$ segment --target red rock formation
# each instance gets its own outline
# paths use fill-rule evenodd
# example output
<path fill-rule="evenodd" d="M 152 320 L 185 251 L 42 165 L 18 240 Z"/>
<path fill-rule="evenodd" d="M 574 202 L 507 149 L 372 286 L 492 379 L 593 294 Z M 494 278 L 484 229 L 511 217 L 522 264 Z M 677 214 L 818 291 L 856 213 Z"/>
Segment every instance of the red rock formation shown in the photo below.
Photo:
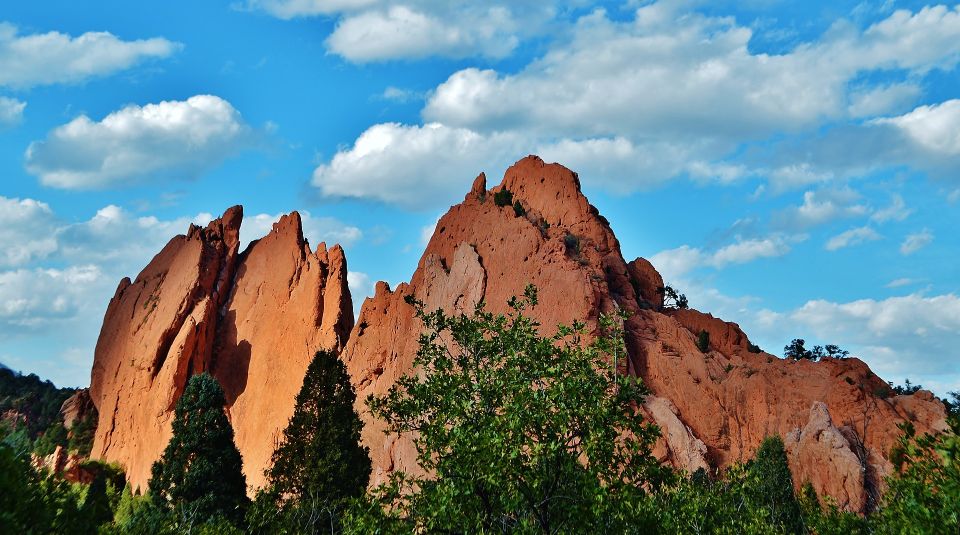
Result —
<path fill-rule="evenodd" d="M 764 437 L 774 434 L 797 436 L 791 457 L 799 485 L 809 479 L 818 491 L 836 496 L 850 509 L 863 509 L 866 490 L 891 468 L 886 456 L 899 435 L 896 424 L 910 418 L 922 431 L 944 427 L 944 407 L 926 394 L 888 400 L 876 396 L 886 385 L 857 359 L 792 362 L 764 353 L 750 353 L 748 338 L 739 327 L 694 310 L 662 311 L 661 277 L 646 259 L 626 263 L 608 223 L 583 196 L 576 173 L 530 156 L 508 169 L 501 185 L 487 192 L 485 175 L 480 174 L 466 198 L 441 218 L 410 283 L 401 284 L 393 291 L 384 283 L 377 284 L 375 296 L 364 301 L 358 322 L 342 355 L 358 390 L 358 405 L 366 421 L 362 439 L 371 449 L 374 466 L 373 483 L 382 481 L 392 469 L 416 470 L 414 450 L 408 438 L 384 435 L 382 424 L 371 419 L 362 402 L 370 394 L 383 394 L 403 374 L 410 373 L 420 326 L 404 297 L 412 294 L 432 308 L 441 307 L 448 311 L 468 311 L 482 298 L 493 311 L 505 311 L 507 298 L 521 294 L 525 285 L 533 282 L 540 290 L 540 304 L 532 311 L 548 334 L 556 324 L 584 320 L 594 327 L 600 314 L 622 309 L 631 314 L 624 324 L 628 350 L 627 371 L 641 376 L 654 394 L 645 402 L 645 411 L 665 432 L 656 451 L 675 465 L 690 470 L 705 466 L 722 467 L 750 458 Z M 518 217 L 511 206 L 497 207 L 492 195 L 506 187 L 527 212 Z M 834 421 L 851 435 L 830 434 L 829 445 L 820 445 L 813 436 L 834 428 Z M 696 339 L 701 330 L 710 333 L 710 347 L 706 355 L 697 348 Z M 815 464 L 826 455 L 838 460 L 823 472 Z M 861 471 L 874 481 L 855 483 Z M 811 406 L 824 408 L 811 420 Z"/>
<path fill-rule="evenodd" d="M 285 426 L 311 355 L 320 348 L 339 349 L 352 325 L 351 304 L 346 285 L 346 264 L 341 250 L 336 246 L 328 254 L 323 243 L 313 254 L 304 240 L 298 213 L 283 218 L 266 238 L 253 244 L 241 255 L 238 251 L 242 208 L 234 207 L 203 229 L 192 225 L 186 235 L 174 237 L 134 280 L 122 280 L 107 310 L 95 353 L 90 394 L 100 413 L 91 457 L 121 463 L 134 487 L 146 488 L 151 466 L 169 440 L 174 406 L 191 374 L 210 370 L 224 385 L 249 483 L 259 485 L 278 428 Z"/>
<path fill-rule="evenodd" d="M 89 389 L 84 388 L 79 390 L 62 404 L 60 412 L 64 427 L 69 430 L 76 422 L 83 420 L 92 415 L 96 409 L 90 396 Z"/>

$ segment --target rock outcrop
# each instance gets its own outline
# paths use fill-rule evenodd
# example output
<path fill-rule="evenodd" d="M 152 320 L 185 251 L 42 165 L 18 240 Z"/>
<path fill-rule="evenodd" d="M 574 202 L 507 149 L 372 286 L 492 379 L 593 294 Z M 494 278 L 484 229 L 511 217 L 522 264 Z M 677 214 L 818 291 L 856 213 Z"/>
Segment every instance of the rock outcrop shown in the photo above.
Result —
<path fill-rule="evenodd" d="M 96 349 L 89 393 L 100 414 L 91 457 L 121 463 L 132 485 L 145 490 L 151 467 L 169 440 L 174 407 L 190 375 L 209 370 L 223 385 L 249 485 L 259 487 L 277 436 L 292 413 L 294 400 L 313 352 L 323 348 L 339 351 L 353 326 L 352 305 L 346 281 L 346 262 L 338 245 L 327 251 L 324 243 L 312 252 L 303 237 L 300 216 L 295 212 L 281 219 L 269 234 L 239 253 L 239 233 L 243 208 L 234 206 L 204 228 L 191 225 L 186 235 L 175 236 L 134 280 L 122 279 L 108 307 Z"/>
<path fill-rule="evenodd" d="M 174 238 L 133 281 L 124 278 L 110 303 L 96 350 L 90 395 L 100 414 L 92 457 L 121 462 L 134 486 L 145 487 L 151 466 L 169 439 L 172 410 L 190 375 L 206 369 L 222 382 L 249 485 L 259 487 L 276 442 L 293 409 L 294 398 L 313 352 L 324 347 L 340 352 L 357 390 L 358 408 L 366 423 L 361 438 L 370 448 L 374 471 L 371 484 L 383 482 L 392 470 L 417 471 L 415 451 L 409 437 L 384 434 L 382 423 L 372 419 L 363 402 L 369 394 L 383 394 L 401 377 L 412 372 L 421 325 L 405 298 L 413 295 L 431 309 L 470 313 L 481 300 L 494 312 L 506 312 L 508 300 L 531 282 L 539 288 L 539 304 L 531 311 L 549 336 L 557 324 L 583 320 L 594 329 L 601 314 L 627 311 L 624 327 L 628 354 L 621 368 L 642 378 L 651 391 L 641 410 L 664 432 L 654 452 L 665 461 L 689 471 L 721 468 L 750 458 L 765 436 L 784 436 L 797 486 L 807 483 L 852 511 L 869 508 L 882 477 L 893 468 L 886 457 L 899 436 L 898 423 L 910 420 L 920 432 L 946 428 L 944 407 L 928 392 L 888 397 L 889 387 L 859 360 L 786 361 L 758 350 L 739 326 L 698 311 L 664 309 L 661 274 L 646 259 L 625 260 L 609 224 L 582 194 L 577 174 L 531 155 L 508 168 L 501 184 L 488 190 L 484 174 L 477 177 L 465 199 L 441 218 L 411 280 L 393 289 L 381 281 L 364 304 L 354 326 L 344 254 L 340 247 L 311 249 L 303 238 L 300 219 L 296 212 L 280 220 L 269 235 L 239 252 L 238 233 L 243 211 L 235 206 L 205 228 L 192 226 L 186 235 Z M 507 189 L 520 206 L 498 206 L 493 197 Z M 706 352 L 696 346 L 701 331 L 710 334 Z"/>
<path fill-rule="evenodd" d="M 90 396 L 89 389 L 85 388 L 79 390 L 62 404 L 60 412 L 64 427 L 69 430 L 76 422 L 80 422 L 95 415 L 96 409 Z"/>
<path fill-rule="evenodd" d="M 694 310 L 662 310 L 662 278 L 647 260 L 625 261 L 610 226 L 581 192 L 577 175 L 566 168 L 530 156 L 509 167 L 501 184 L 487 191 L 485 175 L 479 175 L 464 200 L 441 218 L 410 282 L 391 290 L 384 282 L 377 285 L 375 295 L 364 302 L 356 326 L 342 354 L 357 389 L 359 407 L 366 421 L 362 439 L 370 447 L 374 465 L 373 484 L 382 481 L 393 469 L 416 470 L 414 450 L 407 436 L 384 435 L 381 423 L 372 420 L 361 402 L 370 394 L 384 394 L 400 376 L 410 373 L 421 326 L 404 298 L 411 294 L 432 308 L 469 312 L 477 301 L 484 300 L 492 311 L 505 312 L 508 298 L 521 293 L 528 282 L 539 287 L 539 305 L 532 310 L 546 335 L 556 324 L 584 320 L 594 327 L 600 314 L 622 309 L 630 314 L 624 325 L 628 352 L 625 371 L 642 377 L 652 392 L 643 409 L 664 431 L 656 452 L 677 466 L 689 470 L 724 467 L 749 458 L 768 435 L 795 436 L 791 460 L 800 486 L 809 480 L 818 491 L 834 496 L 852 511 L 866 508 L 868 490 L 891 468 L 886 456 L 899 435 L 897 424 L 909 419 L 921 430 L 944 429 L 944 407 L 922 392 L 905 400 L 878 396 L 887 385 L 856 359 L 793 362 L 764 353 L 752 353 L 748 337 L 737 325 Z M 493 195 L 506 188 L 523 208 L 519 216 L 512 206 L 496 206 Z M 709 333 L 710 346 L 705 354 L 695 345 L 700 331 Z M 834 459 L 829 471 L 818 471 L 823 457 Z M 847 431 L 849 437 L 834 427 L 834 422 Z"/>

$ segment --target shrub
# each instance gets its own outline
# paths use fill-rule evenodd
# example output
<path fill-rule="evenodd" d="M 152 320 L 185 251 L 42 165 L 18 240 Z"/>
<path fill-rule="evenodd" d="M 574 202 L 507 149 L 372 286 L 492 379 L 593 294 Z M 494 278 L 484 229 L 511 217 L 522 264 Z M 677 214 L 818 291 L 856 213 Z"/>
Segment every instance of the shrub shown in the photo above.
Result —
<path fill-rule="evenodd" d="M 580 246 L 580 238 L 572 233 L 567 232 L 564 236 L 563 240 L 564 244 L 567 254 L 575 255 L 579 255 L 581 251 Z"/>
<path fill-rule="evenodd" d="M 513 204 L 513 199 L 512 192 L 506 188 L 502 188 L 494 194 L 494 202 L 496 206 L 500 207 L 509 206 Z"/>
<path fill-rule="evenodd" d="M 757 345 L 752 343 L 748 343 L 748 352 L 757 354 L 762 352 L 761 348 Z"/>
<path fill-rule="evenodd" d="M 515 200 L 513 204 L 514 213 L 516 217 L 521 217 L 526 215 L 526 210 L 522 205 L 519 200 Z"/>
<path fill-rule="evenodd" d="M 710 337 L 708 332 L 704 330 L 701 330 L 697 338 L 697 346 L 699 350 L 703 353 L 707 353 L 710 348 Z"/>
<path fill-rule="evenodd" d="M 686 295 L 679 292 L 672 287 L 668 285 L 658 288 L 658 293 L 663 294 L 663 304 L 661 309 L 687 309 L 689 305 Z"/>
<path fill-rule="evenodd" d="M 473 315 L 448 316 L 441 310 L 427 313 L 420 302 L 410 299 L 425 327 L 415 363 L 418 372 L 399 379 L 385 396 L 367 398 L 372 413 L 385 421 L 390 432 L 411 433 L 425 476 L 412 477 L 399 474 L 373 492 L 373 503 L 355 508 L 349 517 L 348 532 L 415 533 L 441 531 L 453 533 L 505 532 L 518 533 L 546 532 L 550 533 L 625 532 L 637 528 L 644 513 L 638 505 L 646 492 L 659 488 L 667 472 L 650 453 L 657 431 L 629 408 L 647 392 L 638 379 L 615 372 L 616 361 L 626 355 L 621 333 L 610 318 L 602 318 L 600 336 L 587 342 L 585 323 L 560 328 L 554 337 L 541 337 L 538 324 L 523 311 L 537 304 L 535 289 L 528 287 L 524 299 L 512 299 L 510 315 L 495 315 L 478 306 Z"/>

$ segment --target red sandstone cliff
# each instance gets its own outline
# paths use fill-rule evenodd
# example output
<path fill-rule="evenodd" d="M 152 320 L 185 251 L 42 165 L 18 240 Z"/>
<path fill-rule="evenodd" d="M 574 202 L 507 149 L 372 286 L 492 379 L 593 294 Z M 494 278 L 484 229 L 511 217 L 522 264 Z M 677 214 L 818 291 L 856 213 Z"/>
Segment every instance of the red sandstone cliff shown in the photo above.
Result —
<path fill-rule="evenodd" d="M 95 353 L 90 394 L 100 413 L 92 457 L 121 463 L 134 487 L 146 488 L 151 466 L 168 442 L 174 406 L 191 374 L 210 370 L 224 385 L 248 484 L 259 486 L 277 435 L 292 414 L 294 398 L 313 352 L 321 348 L 340 349 L 353 325 L 344 254 L 337 245 L 328 252 L 322 243 L 313 253 L 303 238 L 300 217 L 296 212 L 282 218 L 267 237 L 251 244 L 242 254 L 238 252 L 242 207 L 232 207 L 205 228 L 191 226 L 187 234 L 174 237 L 134 280 L 123 279 L 108 307 Z"/>
<path fill-rule="evenodd" d="M 540 304 L 532 310 L 547 335 L 554 325 L 583 319 L 594 325 L 600 314 L 622 309 L 631 313 L 625 324 L 628 353 L 625 371 L 641 376 L 653 393 L 643 404 L 646 413 L 664 432 L 656 451 L 663 459 L 687 470 L 722 467 L 749 458 L 766 435 L 783 435 L 798 486 L 807 481 L 848 509 L 864 510 L 890 466 L 886 456 L 899 435 L 898 423 L 911 419 L 920 431 L 944 428 L 944 407 L 927 392 L 889 398 L 876 397 L 886 385 L 858 359 L 792 362 L 749 350 L 749 340 L 739 327 L 695 310 L 660 311 L 662 278 L 646 259 L 625 262 L 610 226 L 582 194 L 577 176 L 567 168 L 529 156 L 508 169 L 501 185 L 489 190 L 481 173 L 464 200 L 441 218 L 411 280 L 391 291 L 385 282 L 377 284 L 375 296 L 366 300 L 354 327 L 343 252 L 339 247 L 310 249 L 303 238 L 299 214 L 283 217 L 268 236 L 238 253 L 241 208 L 235 206 L 205 228 L 192 227 L 186 236 L 175 237 L 133 282 L 124 278 L 109 306 L 97 347 L 90 393 L 101 414 L 92 456 L 123 463 L 133 484 L 144 488 L 152 465 L 169 439 L 172 410 L 190 374 L 208 369 L 222 382 L 249 485 L 259 487 L 277 437 L 286 423 L 311 354 L 321 347 L 340 349 L 357 390 L 358 407 L 366 422 L 362 438 L 372 451 L 375 484 L 393 470 L 416 471 L 415 451 L 407 438 L 384 435 L 382 425 L 371 419 L 362 402 L 369 393 L 382 394 L 402 375 L 410 373 L 421 327 L 403 298 L 411 293 L 431 307 L 469 313 L 481 299 L 498 312 L 530 282 L 539 287 Z M 517 217 L 512 206 L 496 207 L 492 195 L 506 187 L 527 213 Z M 701 330 L 710 333 L 710 346 L 704 354 L 695 343 Z"/>
<path fill-rule="evenodd" d="M 642 259 L 627 263 L 607 222 L 581 193 L 577 175 L 564 167 L 529 156 L 508 169 L 501 185 L 487 191 L 484 174 L 479 176 L 464 200 L 441 218 L 412 279 L 391 291 L 385 283 L 378 283 L 375 296 L 366 300 L 343 355 L 362 401 L 369 393 L 382 394 L 401 376 L 411 371 L 420 326 L 404 297 L 412 294 L 432 308 L 469 312 L 481 298 L 494 311 L 505 311 L 507 298 L 521 294 L 527 282 L 539 287 L 540 304 L 532 311 L 547 331 L 557 324 L 585 318 L 594 325 L 600 314 L 623 308 L 631 314 L 625 325 L 629 357 L 626 370 L 642 377 L 653 393 L 645 403 L 646 412 L 664 431 L 656 452 L 677 466 L 688 469 L 726 466 L 749 458 L 764 437 L 775 433 L 785 437 L 798 486 L 809 480 L 820 493 L 832 495 L 842 507 L 862 511 L 883 474 L 891 469 L 886 456 L 900 433 L 895 425 L 909 418 L 922 430 L 944 427 L 944 407 L 927 393 L 881 400 L 874 394 L 885 385 L 858 359 L 791 362 L 763 353 L 749 353 L 749 340 L 739 327 L 694 310 L 660 312 L 662 279 L 650 263 Z M 373 482 L 381 482 L 392 469 L 416 470 L 413 446 L 404 437 L 384 436 L 382 425 L 371 419 L 360 402 L 366 422 L 363 437 L 374 460 Z M 503 188 L 509 189 L 527 212 L 517 217 L 512 206 L 496 207 L 492 195 Z M 702 329 L 710 333 L 709 352 L 699 351 L 695 339 Z"/>

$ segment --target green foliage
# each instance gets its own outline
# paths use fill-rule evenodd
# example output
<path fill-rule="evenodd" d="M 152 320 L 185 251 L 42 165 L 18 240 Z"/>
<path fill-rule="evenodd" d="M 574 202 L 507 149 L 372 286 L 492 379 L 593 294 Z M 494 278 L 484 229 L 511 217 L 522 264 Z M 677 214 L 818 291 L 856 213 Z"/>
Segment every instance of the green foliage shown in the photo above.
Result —
<path fill-rule="evenodd" d="M 526 215 L 526 211 L 519 200 L 515 200 L 513 203 L 514 212 L 516 217 L 521 217 Z"/>
<path fill-rule="evenodd" d="M 512 192 L 506 188 L 502 188 L 494 194 L 494 202 L 496 206 L 500 207 L 509 206 L 513 204 L 513 199 Z"/>
<path fill-rule="evenodd" d="M 893 394 L 898 395 L 911 395 L 917 392 L 923 388 L 922 385 L 917 384 L 917 385 L 912 384 L 909 379 L 905 379 L 904 385 L 896 385 L 891 381 L 887 381 Z"/>
<path fill-rule="evenodd" d="M 704 330 L 701 330 L 697 338 L 697 346 L 699 350 L 703 353 L 707 353 L 710 348 L 710 337 L 708 332 Z"/>
<path fill-rule="evenodd" d="M 960 419 L 952 417 L 947 421 L 951 427 L 951 433 L 918 436 L 909 421 L 901 425 L 903 434 L 892 453 L 892 460 L 897 469 L 895 474 L 887 478 L 888 488 L 882 500 L 881 507 L 869 520 L 875 533 L 908 533 L 953 534 L 960 532 L 960 435 Z"/>
<path fill-rule="evenodd" d="M 838 345 L 828 344 L 824 346 L 815 345 L 813 348 L 808 350 L 805 346 L 805 340 L 797 338 L 792 340 L 789 344 L 784 347 L 784 357 L 797 360 L 810 360 L 817 361 L 823 358 L 845 358 L 849 355 L 849 351 L 843 350 Z"/>
<path fill-rule="evenodd" d="M 68 442 L 67 446 L 69 451 L 75 451 L 84 457 L 89 456 L 92 449 L 92 445 L 98 420 L 97 412 L 94 408 L 85 418 L 75 421 L 68 431 Z"/>
<path fill-rule="evenodd" d="M 76 392 L 76 389 L 58 388 L 49 381 L 42 381 L 38 376 L 31 374 L 25 376 L 0 365 L 0 414 L 11 413 L 19 415 L 21 422 L 26 426 L 28 438 L 35 440 L 43 434 L 52 426 L 60 422 L 60 410 L 64 401 Z M 66 445 L 65 439 L 62 445 Z"/>
<path fill-rule="evenodd" d="M 494 531 L 525 532 L 620 532 L 640 525 L 648 511 L 639 506 L 646 491 L 661 487 L 668 474 L 649 453 L 658 431 L 639 417 L 636 404 L 648 392 L 637 379 L 616 373 L 615 363 L 626 356 L 620 331 L 611 317 L 601 319 L 601 335 L 587 343 L 584 323 L 559 327 L 556 336 L 541 337 L 538 324 L 523 312 L 537 303 L 536 290 L 530 285 L 522 299 L 510 299 L 511 313 L 497 316 L 478 305 L 472 316 L 448 316 L 441 310 L 428 313 L 419 302 L 410 299 L 427 331 L 421 335 L 415 364 L 421 372 L 400 379 L 385 396 L 367 398 L 371 411 L 386 422 L 391 432 L 412 433 L 420 464 L 430 476 L 419 477 L 397 474 L 373 493 L 370 502 L 359 502 L 349 511 L 347 526 L 351 532 L 471 532 Z"/>
<path fill-rule="evenodd" d="M 331 351 L 319 351 L 315 356 L 307 370 L 302 387 L 296 399 L 296 407 L 272 460 L 272 467 L 267 471 L 270 487 L 259 495 L 248 517 L 251 527 L 258 526 L 263 531 L 299 533 L 314 533 L 339 523 L 338 517 L 344 501 L 362 496 L 369 481 L 371 466 L 367 448 L 359 445 L 362 422 L 354 410 L 355 394 L 343 362 Z"/>
<path fill-rule="evenodd" d="M 86 492 L 86 496 L 81 507 L 80 512 L 84 519 L 93 526 L 99 526 L 112 520 L 113 516 L 113 510 L 107 487 L 107 475 L 101 472 L 94 478 Z"/>
<path fill-rule="evenodd" d="M 78 492 L 62 480 L 41 476 L 29 463 L 29 457 L 26 451 L 16 451 L 8 445 L 0 443 L 0 533 L 44 534 L 49 533 L 86 533 L 92 528 L 80 512 Z"/>
<path fill-rule="evenodd" d="M 761 348 L 757 345 L 749 342 L 748 347 L 748 352 L 757 354 L 762 352 Z"/>
<path fill-rule="evenodd" d="M 689 306 L 688 300 L 686 296 L 670 286 L 658 287 L 657 292 L 664 295 L 663 304 L 661 309 L 687 309 Z"/>
<path fill-rule="evenodd" d="M 574 234 L 567 232 L 564 236 L 563 240 L 566 252 L 571 255 L 575 256 L 580 254 L 581 250 L 580 240 L 579 237 Z"/>
<path fill-rule="evenodd" d="M 55 450 L 57 446 L 66 447 L 68 444 L 68 434 L 61 422 L 56 422 L 42 432 L 35 442 L 33 449 L 34 453 L 42 457 L 52 454 Z"/>
<path fill-rule="evenodd" d="M 241 469 L 241 457 L 234 443 L 233 430 L 224 412 L 225 398 L 221 386 L 211 375 L 204 373 L 192 376 L 176 406 L 172 437 L 160 459 L 153 466 L 149 487 L 153 502 L 158 509 L 171 511 L 182 521 L 201 523 L 219 516 L 238 522 L 242 520 L 248 500 L 245 493 L 245 481 Z"/>
<path fill-rule="evenodd" d="M 757 451 L 753 460 L 748 466 L 749 483 L 747 487 L 749 500 L 756 510 L 765 516 L 769 524 L 791 533 L 802 532 L 803 524 L 800 506 L 794 494 L 793 482 L 782 439 L 778 436 L 772 436 L 765 439 Z"/>

